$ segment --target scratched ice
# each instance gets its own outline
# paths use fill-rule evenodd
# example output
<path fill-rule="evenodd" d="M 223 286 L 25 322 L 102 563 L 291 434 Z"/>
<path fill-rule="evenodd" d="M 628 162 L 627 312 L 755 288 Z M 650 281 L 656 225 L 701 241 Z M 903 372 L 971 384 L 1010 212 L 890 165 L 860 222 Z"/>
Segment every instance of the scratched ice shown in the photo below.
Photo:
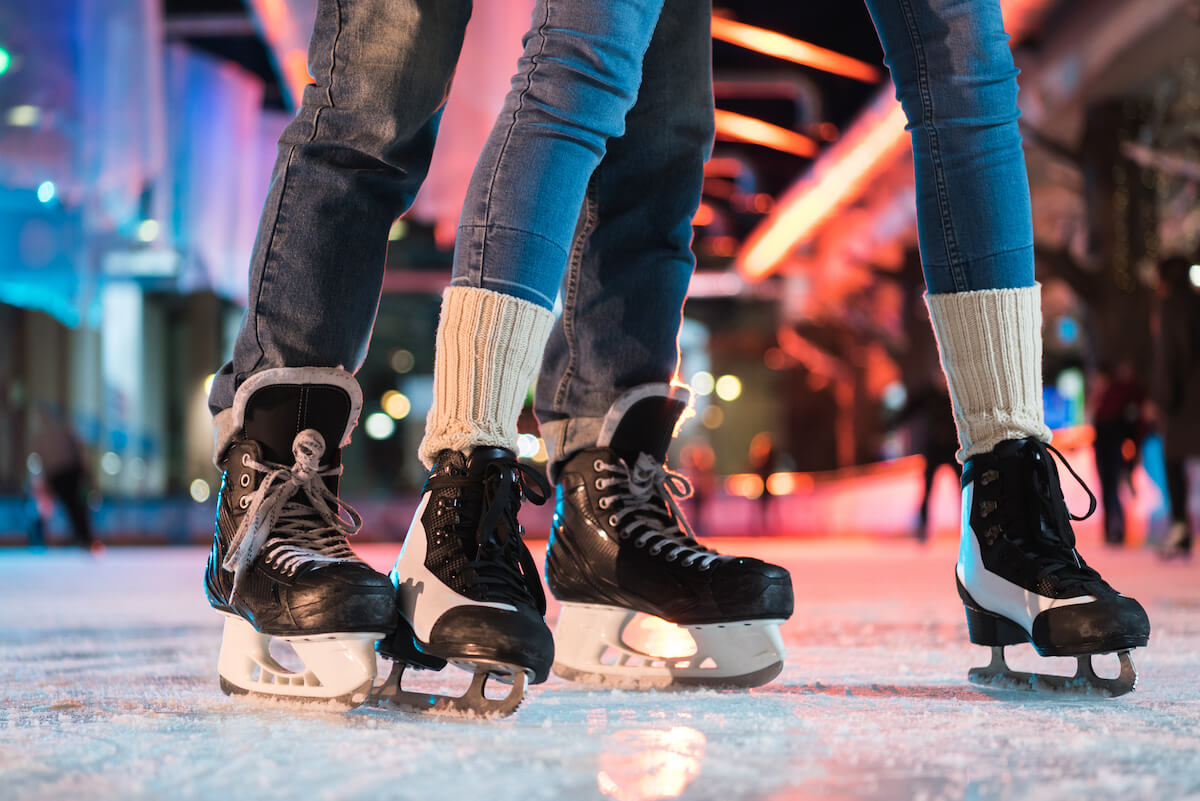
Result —
<path fill-rule="evenodd" d="M 0 551 L 0 667 L 4 697 L 0 712 L 0 798 L 7 799 L 386 799 L 814 799 L 1143 799 L 1200 798 L 1200 585 L 1194 564 L 1162 564 L 1145 551 L 1108 552 L 1091 543 L 1085 552 L 1116 585 L 1146 603 L 1154 628 L 1151 647 L 1135 654 L 1141 677 L 1137 692 L 1118 700 L 1063 699 L 984 691 L 965 683 L 967 667 L 987 660 L 985 649 L 969 646 L 952 579 L 953 543 L 942 540 L 927 548 L 895 541 L 741 540 L 731 546 L 786 564 L 795 579 L 798 611 L 783 631 L 790 652 L 786 669 L 775 683 L 752 692 L 631 693 L 587 691 L 557 679 L 534 689 L 515 717 L 495 723 L 434 720 L 372 710 L 341 714 L 247 707 L 219 693 L 214 670 L 221 623 L 202 598 L 203 549 L 111 549 L 99 562 L 72 552 Z M 388 565 L 395 547 L 367 546 L 363 554 L 378 566 Z M 448 672 L 423 679 L 444 690 L 466 677 Z M 1013 666 L 1038 664 L 1030 654 Z"/>

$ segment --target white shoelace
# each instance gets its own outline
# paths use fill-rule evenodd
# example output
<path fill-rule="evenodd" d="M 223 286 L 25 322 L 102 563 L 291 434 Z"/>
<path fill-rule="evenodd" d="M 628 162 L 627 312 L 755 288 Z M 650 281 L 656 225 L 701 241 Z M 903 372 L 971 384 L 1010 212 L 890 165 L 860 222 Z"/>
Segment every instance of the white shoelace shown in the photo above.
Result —
<path fill-rule="evenodd" d="M 685 498 L 691 496 L 692 486 L 684 475 L 670 470 L 647 454 L 641 453 L 631 470 L 623 459 L 612 464 L 596 459 L 593 467 L 614 475 L 596 480 L 596 487 L 602 491 L 611 487 L 618 492 L 601 498 L 600 507 L 607 510 L 618 494 L 624 503 L 609 516 L 609 523 L 620 529 L 622 538 L 631 538 L 639 525 L 646 528 L 633 540 L 636 547 L 643 547 L 658 535 L 663 538 L 647 551 L 654 557 L 668 548 L 667 561 L 679 559 L 685 568 L 698 563 L 701 569 L 707 569 L 722 556 L 699 545 L 695 540 L 674 498 Z M 653 527 L 664 516 L 663 501 L 669 508 L 676 523 L 661 529 Z"/>
<path fill-rule="evenodd" d="M 342 474 L 342 467 L 320 469 L 319 461 L 325 450 L 325 442 L 321 434 L 311 428 L 296 434 L 292 447 L 295 463 L 290 466 L 243 457 L 243 465 L 268 474 L 248 500 L 246 512 L 230 544 L 223 567 L 234 572 L 234 590 L 239 589 L 247 570 L 270 538 L 269 563 L 292 575 L 303 563 L 343 561 L 356 558 L 345 539 L 361 529 L 362 521 L 357 511 L 328 489 L 323 478 Z M 292 500 L 302 490 L 311 505 Z M 327 525 L 314 527 L 314 510 Z M 343 509 L 350 519 L 341 517 Z"/>

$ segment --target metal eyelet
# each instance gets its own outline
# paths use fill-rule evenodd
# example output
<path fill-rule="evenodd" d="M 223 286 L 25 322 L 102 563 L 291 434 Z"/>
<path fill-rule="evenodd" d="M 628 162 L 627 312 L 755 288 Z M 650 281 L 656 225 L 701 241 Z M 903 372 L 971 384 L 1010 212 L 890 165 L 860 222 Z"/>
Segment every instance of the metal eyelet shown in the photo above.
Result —
<path fill-rule="evenodd" d="M 604 466 L 601 460 L 597 459 L 593 461 L 593 470 L 600 471 L 604 469 Z"/>
<path fill-rule="evenodd" d="M 987 485 L 995 481 L 999 476 L 998 471 L 992 470 L 988 470 L 981 475 L 980 480 L 981 485 Z"/>
<path fill-rule="evenodd" d="M 980 510 L 981 516 L 986 517 L 995 512 L 998 506 L 997 502 L 993 501 L 983 501 L 980 505 Z"/>
<path fill-rule="evenodd" d="M 597 490 L 604 490 L 604 484 L 602 483 L 602 479 L 598 478 L 594 481 L 594 485 Z"/>
<path fill-rule="evenodd" d="M 242 496 L 239 500 L 238 504 L 240 508 L 245 509 L 250 505 L 250 501 L 249 496 Z"/>
<path fill-rule="evenodd" d="M 248 487 L 251 482 L 250 475 L 247 473 L 245 473 L 240 476 L 239 482 L 242 487 Z"/>
<path fill-rule="evenodd" d="M 599 500 L 598 504 L 601 509 L 606 509 L 610 506 L 609 498 L 606 496 Z"/>
<path fill-rule="evenodd" d="M 243 453 L 241 459 L 241 465 L 249 467 L 249 453 Z"/>
<path fill-rule="evenodd" d="M 617 525 L 619 521 L 616 515 L 611 515 L 608 519 L 609 524 L 613 526 Z"/>

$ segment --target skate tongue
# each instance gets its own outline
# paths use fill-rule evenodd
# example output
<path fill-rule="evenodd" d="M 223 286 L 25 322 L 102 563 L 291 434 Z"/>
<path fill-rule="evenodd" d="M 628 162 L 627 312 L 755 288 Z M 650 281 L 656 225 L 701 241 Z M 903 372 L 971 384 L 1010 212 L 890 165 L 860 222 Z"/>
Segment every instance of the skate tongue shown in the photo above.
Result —
<path fill-rule="evenodd" d="M 664 463 L 676 424 L 689 405 L 685 389 L 682 396 L 674 394 L 676 389 L 665 385 L 653 385 L 642 394 L 637 389 L 617 401 L 605 417 L 597 445 L 612 449 L 631 466 L 637 462 L 640 454 L 647 454 L 659 463 Z"/>
<path fill-rule="evenodd" d="M 351 413 L 351 398 L 344 388 L 330 385 L 310 384 L 274 384 L 255 390 L 246 404 L 242 428 L 246 438 L 256 441 L 262 446 L 264 458 L 268 461 L 286 465 L 294 464 L 293 446 L 298 434 L 308 429 L 314 429 L 324 441 L 327 454 L 331 448 L 336 454 Z"/>

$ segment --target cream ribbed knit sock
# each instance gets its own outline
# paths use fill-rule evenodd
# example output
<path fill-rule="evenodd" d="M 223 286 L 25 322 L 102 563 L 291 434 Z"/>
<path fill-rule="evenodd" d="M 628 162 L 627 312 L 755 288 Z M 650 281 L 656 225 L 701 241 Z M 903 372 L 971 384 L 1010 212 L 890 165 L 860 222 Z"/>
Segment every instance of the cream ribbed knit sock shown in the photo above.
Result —
<path fill-rule="evenodd" d="M 1032 287 L 931 295 L 926 298 L 950 392 L 960 446 L 957 456 L 962 461 L 990 450 L 1004 440 L 1034 437 L 1049 443 L 1051 434 L 1044 421 L 1042 386 L 1042 324 L 1040 284 Z"/>
<path fill-rule="evenodd" d="M 432 407 L 428 413 L 424 438 L 419 447 L 419 456 L 425 467 L 431 467 L 438 452 L 449 449 L 469 453 L 475 446 L 496 446 L 515 451 L 517 439 L 516 422 L 538 367 L 555 318 L 552 312 L 536 304 L 483 288 L 451 286 L 445 290 L 437 333 Z"/>

